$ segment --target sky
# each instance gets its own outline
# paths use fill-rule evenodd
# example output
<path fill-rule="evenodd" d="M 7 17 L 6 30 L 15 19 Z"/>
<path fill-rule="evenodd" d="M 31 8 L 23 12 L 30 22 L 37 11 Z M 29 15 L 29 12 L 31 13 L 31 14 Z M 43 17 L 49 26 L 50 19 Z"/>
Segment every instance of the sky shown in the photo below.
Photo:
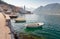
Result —
<path fill-rule="evenodd" d="M 23 7 L 24 5 L 28 8 L 33 8 L 34 9 L 39 7 L 40 6 L 44 6 L 51 3 L 60 3 L 60 0 L 2 0 L 8 3 L 16 6 Z"/>

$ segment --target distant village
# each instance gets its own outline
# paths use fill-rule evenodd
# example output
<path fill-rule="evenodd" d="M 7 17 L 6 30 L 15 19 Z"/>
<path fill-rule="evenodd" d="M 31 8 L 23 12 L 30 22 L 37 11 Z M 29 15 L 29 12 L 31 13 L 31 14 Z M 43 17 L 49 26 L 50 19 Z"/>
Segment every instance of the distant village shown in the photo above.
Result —
<path fill-rule="evenodd" d="M 25 14 L 31 14 L 31 11 L 26 10 L 24 5 L 24 8 L 15 6 L 4 2 L 2 1 L 0 1 L 0 12 L 2 12 L 6 14 L 10 14 L 8 15 L 13 14 L 18 14 L 16 13 Z"/>

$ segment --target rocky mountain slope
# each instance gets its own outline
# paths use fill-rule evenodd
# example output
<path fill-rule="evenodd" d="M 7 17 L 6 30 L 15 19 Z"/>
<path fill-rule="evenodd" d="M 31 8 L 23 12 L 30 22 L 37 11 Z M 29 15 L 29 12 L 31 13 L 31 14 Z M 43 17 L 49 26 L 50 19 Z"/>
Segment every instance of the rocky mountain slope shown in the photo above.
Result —
<path fill-rule="evenodd" d="M 58 3 L 51 3 L 53 4 L 49 4 L 45 6 L 41 6 L 34 10 L 33 13 L 39 14 L 43 14 L 54 15 L 59 15 L 60 13 L 60 4 Z"/>

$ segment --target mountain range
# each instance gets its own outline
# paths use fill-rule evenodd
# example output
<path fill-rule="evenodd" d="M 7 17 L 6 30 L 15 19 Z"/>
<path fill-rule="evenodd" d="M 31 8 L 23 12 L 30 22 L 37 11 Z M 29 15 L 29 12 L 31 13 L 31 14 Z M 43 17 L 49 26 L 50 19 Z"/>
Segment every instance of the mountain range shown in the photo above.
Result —
<path fill-rule="evenodd" d="M 48 4 L 44 6 L 41 6 L 34 10 L 33 13 L 39 14 L 43 14 L 52 15 L 60 15 L 60 3 L 50 3 L 52 4 Z"/>

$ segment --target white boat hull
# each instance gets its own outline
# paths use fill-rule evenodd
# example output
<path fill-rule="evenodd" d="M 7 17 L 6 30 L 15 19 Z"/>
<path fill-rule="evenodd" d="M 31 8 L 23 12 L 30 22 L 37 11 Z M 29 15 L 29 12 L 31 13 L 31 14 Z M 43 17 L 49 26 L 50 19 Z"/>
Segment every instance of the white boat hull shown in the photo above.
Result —
<path fill-rule="evenodd" d="M 44 26 L 44 23 L 33 23 L 31 24 L 25 24 L 26 27 L 42 27 L 43 24 Z"/>

